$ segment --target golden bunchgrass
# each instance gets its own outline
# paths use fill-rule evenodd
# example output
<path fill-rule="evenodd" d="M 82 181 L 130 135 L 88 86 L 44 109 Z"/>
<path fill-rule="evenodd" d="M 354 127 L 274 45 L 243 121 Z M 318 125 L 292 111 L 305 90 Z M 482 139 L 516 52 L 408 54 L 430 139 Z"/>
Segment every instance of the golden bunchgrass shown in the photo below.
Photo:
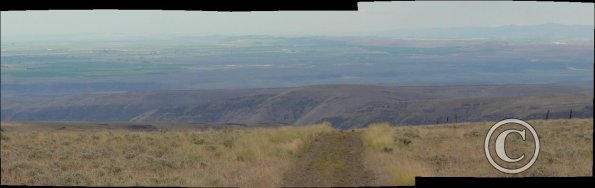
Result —
<path fill-rule="evenodd" d="M 365 129 L 363 135 L 363 140 L 367 147 L 365 161 L 366 166 L 375 172 L 377 185 L 414 185 L 414 176 L 434 176 L 501 177 L 512 176 L 516 177 L 537 176 L 592 176 L 593 155 L 592 151 L 593 119 L 575 119 L 569 120 L 528 121 L 535 128 L 540 138 L 541 150 L 536 163 L 526 171 L 519 174 L 505 174 L 492 167 L 485 157 L 483 143 L 489 128 L 496 122 L 445 124 L 437 125 L 392 127 L 384 123 L 374 124 Z"/>
<path fill-rule="evenodd" d="M 91 131 L 48 130 L 30 129 L 14 123 L 2 126 L 10 129 L 1 132 L 1 183 L 13 185 L 78 185 L 101 186 L 228 186 L 251 187 L 276 187 L 282 185 L 282 176 L 297 159 L 296 155 L 316 137 L 335 130 L 328 124 L 322 124 L 302 127 L 290 126 L 271 128 L 227 129 L 219 130 L 136 132 L 121 130 L 105 130 L 95 129 Z M 467 123 L 396 127 L 381 123 L 372 125 L 362 130 L 362 137 L 365 148 L 364 167 L 374 172 L 375 185 L 414 185 L 415 176 L 485 176 L 495 177 L 516 176 L 592 176 L 592 151 L 593 119 L 574 119 L 568 120 L 528 121 L 538 132 L 541 142 L 541 151 L 536 163 L 528 170 L 519 174 L 504 174 L 493 168 L 485 158 L 483 143 L 487 132 L 494 122 Z M 513 148 L 512 153 L 523 148 Z"/>
<path fill-rule="evenodd" d="M 1 183 L 13 185 L 78 185 L 101 186 L 229 186 L 252 187 L 275 187 L 281 185 L 281 175 L 293 160 L 294 156 L 308 141 L 322 133 L 334 130 L 327 124 L 299 127 L 258 128 L 237 130 L 227 129 L 221 130 L 150 132 L 134 132 L 123 130 L 76 131 L 2 131 L 1 154 Z"/>

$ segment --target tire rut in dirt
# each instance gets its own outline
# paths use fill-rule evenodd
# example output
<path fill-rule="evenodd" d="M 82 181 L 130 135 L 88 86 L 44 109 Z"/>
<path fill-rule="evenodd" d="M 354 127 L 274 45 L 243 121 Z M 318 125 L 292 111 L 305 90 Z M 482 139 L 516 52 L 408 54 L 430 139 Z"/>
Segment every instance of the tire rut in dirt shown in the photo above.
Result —
<path fill-rule="evenodd" d="M 363 162 L 364 148 L 358 132 L 332 132 L 334 133 L 324 134 L 317 138 L 304 149 L 303 153 L 298 154 L 298 158 L 293 167 L 288 172 L 284 174 L 284 186 L 294 187 L 331 186 L 362 186 L 369 185 L 374 180 L 371 172 L 365 169 Z"/>

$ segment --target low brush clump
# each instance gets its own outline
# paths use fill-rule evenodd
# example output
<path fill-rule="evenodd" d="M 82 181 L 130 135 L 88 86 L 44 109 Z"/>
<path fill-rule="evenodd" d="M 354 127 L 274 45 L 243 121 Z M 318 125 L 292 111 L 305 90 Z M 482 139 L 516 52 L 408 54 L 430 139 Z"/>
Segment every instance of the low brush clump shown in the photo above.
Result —
<path fill-rule="evenodd" d="M 272 187 L 279 186 L 282 179 L 281 175 L 293 160 L 295 155 L 302 147 L 319 134 L 332 131 L 332 127 L 328 123 L 301 127 L 260 128 L 236 130 L 232 129 L 176 132 L 133 132 L 121 130 L 114 131 L 104 130 L 91 132 L 85 131 L 51 131 L 45 132 L 23 131 L 2 131 L 1 154 L 1 184 L 6 185 L 74 185 L 97 186 L 227 186 Z"/>
<path fill-rule="evenodd" d="M 485 157 L 483 145 L 486 134 L 494 122 L 476 123 L 466 123 L 418 126 L 405 126 L 393 127 L 385 123 L 371 125 L 363 131 L 363 141 L 366 146 L 365 165 L 375 171 L 377 185 L 415 185 L 415 176 L 460 176 L 475 177 L 479 176 L 490 177 L 564 176 L 592 176 L 593 146 L 593 119 L 576 119 L 568 120 L 528 121 L 536 130 L 540 138 L 541 150 L 536 163 L 526 171 L 519 174 L 504 174 L 492 167 Z M 515 152 L 514 147 L 511 153 Z M 522 153 L 517 153 L 514 157 Z"/>

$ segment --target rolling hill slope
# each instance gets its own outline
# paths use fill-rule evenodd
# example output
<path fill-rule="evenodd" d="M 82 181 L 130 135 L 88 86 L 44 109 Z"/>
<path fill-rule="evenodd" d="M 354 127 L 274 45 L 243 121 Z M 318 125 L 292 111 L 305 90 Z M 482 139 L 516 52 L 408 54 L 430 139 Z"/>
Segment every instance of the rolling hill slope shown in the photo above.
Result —
<path fill-rule="evenodd" d="M 593 92 L 577 87 L 545 84 L 543 85 L 472 85 L 450 86 L 411 86 L 389 87 L 370 85 L 319 85 L 289 88 L 266 89 L 207 90 L 185 91 L 165 91 L 118 93 L 88 94 L 64 97 L 47 102 L 24 106 L 13 105 L 2 109 L 2 120 L 127 121 L 199 122 L 216 123 L 274 123 L 303 125 L 327 121 L 339 128 L 360 127 L 377 122 L 388 122 L 394 124 L 427 124 L 449 122 L 498 120 L 503 118 L 512 117 L 528 119 L 542 119 L 550 109 L 550 118 L 568 118 L 569 110 L 573 109 L 573 117 L 593 117 Z"/>

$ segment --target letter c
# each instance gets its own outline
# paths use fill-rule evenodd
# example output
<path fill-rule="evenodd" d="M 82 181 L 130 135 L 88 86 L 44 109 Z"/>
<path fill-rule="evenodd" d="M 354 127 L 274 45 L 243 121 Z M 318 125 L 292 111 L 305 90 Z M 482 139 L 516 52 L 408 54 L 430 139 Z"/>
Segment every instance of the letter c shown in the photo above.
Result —
<path fill-rule="evenodd" d="M 525 155 L 524 154 L 520 156 L 521 157 L 515 159 L 511 159 L 506 153 L 505 146 L 505 141 L 507 136 L 511 133 L 517 133 L 521 135 L 522 136 L 522 140 L 525 141 L 526 136 L 525 135 L 525 130 L 520 131 L 518 130 L 507 130 L 505 131 L 504 131 L 496 138 L 495 147 L 496 154 L 500 157 L 499 158 L 507 162 L 514 163 L 512 162 L 517 162 L 523 159 Z"/>

